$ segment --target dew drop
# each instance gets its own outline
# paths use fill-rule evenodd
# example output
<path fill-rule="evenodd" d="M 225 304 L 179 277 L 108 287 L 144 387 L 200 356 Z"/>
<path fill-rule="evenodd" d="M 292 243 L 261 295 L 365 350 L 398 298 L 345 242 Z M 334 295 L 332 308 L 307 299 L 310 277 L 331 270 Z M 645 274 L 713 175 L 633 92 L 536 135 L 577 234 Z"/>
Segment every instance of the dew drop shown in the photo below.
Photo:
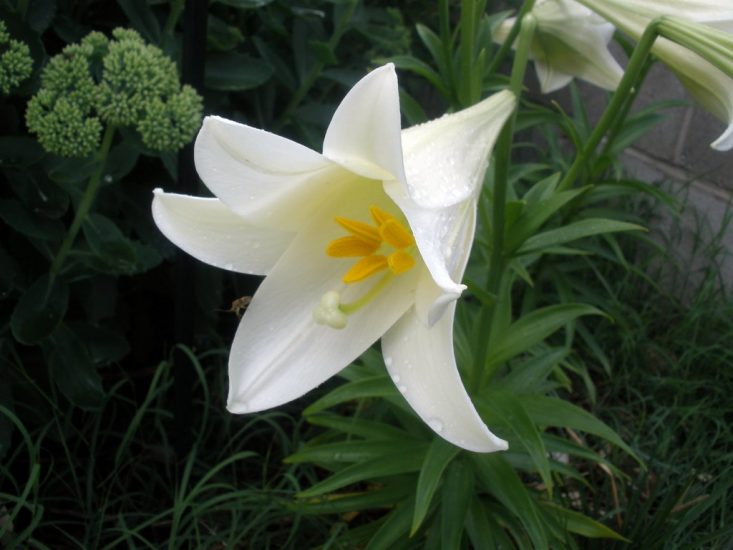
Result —
<path fill-rule="evenodd" d="M 108 184 L 111 183 L 112 183 L 113 179 L 111 175 L 108 174 L 104 176 L 104 182 Z"/>
<path fill-rule="evenodd" d="M 407 387 L 404 385 L 398 385 L 398 390 L 403 394 L 407 392 Z"/>
<path fill-rule="evenodd" d="M 389 367 L 392 365 L 393 361 L 394 360 L 390 357 L 385 357 L 384 360 L 386 366 Z"/>
<path fill-rule="evenodd" d="M 230 263 L 228 263 L 224 265 L 224 269 L 232 271 L 233 269 L 234 271 L 234 265 Z"/>
<path fill-rule="evenodd" d="M 392 375 L 392 379 L 395 384 L 398 384 L 400 381 L 400 376 L 396 374 L 394 375 Z"/>
<path fill-rule="evenodd" d="M 257 249 L 261 247 L 261 243 L 257 242 L 256 242 L 252 244 L 253 249 Z"/>
<path fill-rule="evenodd" d="M 428 419 L 428 423 L 431 428 L 435 431 L 439 433 L 443 431 L 443 423 L 440 419 L 434 418 L 430 418 L 432 419 Z"/>

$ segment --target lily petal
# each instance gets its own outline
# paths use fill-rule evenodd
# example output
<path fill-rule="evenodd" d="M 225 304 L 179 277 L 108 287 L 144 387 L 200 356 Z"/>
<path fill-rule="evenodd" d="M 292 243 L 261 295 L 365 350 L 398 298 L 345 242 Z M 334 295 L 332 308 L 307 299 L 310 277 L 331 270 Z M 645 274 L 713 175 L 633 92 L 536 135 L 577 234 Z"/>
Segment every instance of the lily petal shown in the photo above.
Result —
<path fill-rule="evenodd" d="M 274 227 L 286 230 L 297 230 L 319 208 L 321 194 L 330 192 L 331 188 L 355 176 L 314 151 L 295 142 L 268 132 L 221 118 L 211 116 L 206 118 L 196 140 L 194 154 L 197 172 L 210 191 L 235 212 L 256 225 Z"/>
<path fill-rule="evenodd" d="M 275 264 L 293 239 L 294 234 L 273 229 L 265 229 L 254 227 L 232 212 L 225 204 L 214 198 L 203 198 L 166 193 L 156 188 L 152 205 L 152 211 L 155 222 L 163 234 L 172 242 L 187 253 L 208 264 L 228 270 L 249 274 L 266 275 Z"/>
<path fill-rule="evenodd" d="M 447 303 L 457 298 L 465 288 L 453 275 L 454 251 L 470 247 L 471 237 L 467 243 L 459 238 L 475 207 L 473 203 L 480 189 L 488 163 L 488 158 L 503 125 L 514 109 L 515 99 L 511 92 L 502 91 L 467 109 L 403 131 L 403 144 L 405 156 L 406 184 L 397 181 L 385 182 L 385 190 L 398 205 L 407 219 L 421 255 L 435 282 L 443 290 L 443 296 L 434 303 L 439 309 L 430 313 L 434 321 L 439 315 L 438 311 Z M 473 220 L 469 224 L 473 229 Z"/>
<path fill-rule="evenodd" d="M 368 178 L 380 180 L 404 180 L 404 171 L 402 157 L 401 124 L 397 78 L 393 64 L 389 63 L 373 71 L 359 81 L 347 94 L 335 112 L 324 139 L 323 150 L 324 156 L 360 175 Z"/>
<path fill-rule="evenodd" d="M 414 290 L 419 270 L 414 269 L 395 278 L 365 307 L 349 315 L 348 324 L 340 330 L 314 322 L 313 313 L 323 294 L 341 288 L 343 301 L 355 301 L 366 288 L 347 287 L 340 280 L 352 260 L 325 258 L 325 245 L 343 232 L 332 220 L 331 207 L 326 206 L 319 220 L 300 233 L 258 289 L 237 330 L 230 354 L 229 369 L 230 384 L 228 408 L 233 413 L 253 412 L 277 406 L 297 398 L 331 377 L 359 356 L 405 313 L 414 302 Z M 364 204 L 373 204 L 389 209 L 388 200 L 376 181 L 370 186 L 354 190 L 347 196 L 336 197 L 340 212 L 349 218 L 365 213 Z"/>
<path fill-rule="evenodd" d="M 382 337 L 382 348 L 387 368 L 393 380 L 409 404 L 428 425 L 443 438 L 460 447 L 477 452 L 490 452 L 508 449 L 507 443 L 490 432 L 476 411 L 463 385 L 457 369 L 453 352 L 453 336 L 452 331 L 455 306 L 455 301 L 449 307 L 445 315 L 433 326 L 428 328 L 418 318 L 413 308 L 408 312 Z"/>
<path fill-rule="evenodd" d="M 454 225 L 457 229 L 453 242 L 442 251 L 445 268 L 445 275 L 449 277 L 451 281 L 460 281 L 463 276 L 469 257 L 475 229 L 476 207 L 474 203 L 467 203 L 461 206 L 464 213 L 460 216 L 461 220 Z M 447 307 L 457 299 L 459 295 L 445 290 L 444 286 L 439 285 L 433 275 L 428 272 L 419 279 L 416 294 L 416 312 L 420 320 L 427 326 L 433 326 L 444 314 Z M 465 289 L 465 285 L 460 284 L 461 289 Z"/>

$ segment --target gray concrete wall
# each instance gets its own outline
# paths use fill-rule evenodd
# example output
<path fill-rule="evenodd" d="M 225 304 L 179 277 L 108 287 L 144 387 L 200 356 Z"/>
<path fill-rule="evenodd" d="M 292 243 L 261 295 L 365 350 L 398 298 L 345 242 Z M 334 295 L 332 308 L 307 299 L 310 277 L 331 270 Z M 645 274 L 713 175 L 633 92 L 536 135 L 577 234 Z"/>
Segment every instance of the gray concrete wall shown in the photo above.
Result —
<path fill-rule="evenodd" d="M 674 75 L 661 64 L 656 64 L 651 70 L 640 91 L 634 106 L 634 112 L 654 102 L 669 100 L 687 100 L 684 105 L 665 110 L 666 117 L 633 145 L 624 155 L 624 163 L 630 175 L 661 186 L 679 199 L 684 206 L 678 217 L 661 209 L 649 223 L 654 238 L 665 246 L 677 265 L 688 271 L 691 281 L 701 280 L 703 271 L 720 265 L 720 281 L 733 292 L 733 226 L 730 222 L 731 207 L 733 203 L 733 151 L 721 152 L 713 150 L 710 145 L 724 130 L 726 125 L 697 106 Z M 590 85 L 578 83 L 591 116 L 595 119 L 599 117 L 606 102 L 606 93 Z M 553 96 L 564 108 L 571 109 L 567 91 L 561 91 Z M 689 288 L 680 291 L 688 294 Z"/>

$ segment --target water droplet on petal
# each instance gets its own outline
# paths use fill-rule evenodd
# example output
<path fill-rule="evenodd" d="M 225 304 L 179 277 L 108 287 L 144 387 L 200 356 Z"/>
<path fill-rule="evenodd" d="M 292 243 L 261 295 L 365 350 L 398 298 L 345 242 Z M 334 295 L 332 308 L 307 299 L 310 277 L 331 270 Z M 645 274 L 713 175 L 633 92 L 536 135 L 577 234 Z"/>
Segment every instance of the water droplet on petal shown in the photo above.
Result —
<path fill-rule="evenodd" d="M 385 357 L 384 360 L 386 366 L 389 367 L 392 365 L 393 361 L 394 360 L 390 357 Z"/>
<path fill-rule="evenodd" d="M 392 375 L 392 379 L 395 384 L 399 383 L 400 381 L 400 376 L 396 374 L 394 375 Z"/>
<path fill-rule="evenodd" d="M 405 393 L 407 392 L 407 387 L 404 385 L 399 385 L 398 388 L 399 391 L 404 394 Z"/>
<path fill-rule="evenodd" d="M 232 271 L 233 269 L 234 271 L 234 265 L 230 263 L 228 263 L 224 265 L 224 269 Z"/>
<path fill-rule="evenodd" d="M 429 419 L 428 420 L 428 425 L 435 431 L 439 433 L 443 431 L 443 423 L 440 419 L 436 418 L 431 418 Z"/>
<path fill-rule="evenodd" d="M 262 243 L 256 242 L 255 243 L 254 242 L 252 246 L 255 250 L 256 249 L 260 248 L 261 244 Z"/>

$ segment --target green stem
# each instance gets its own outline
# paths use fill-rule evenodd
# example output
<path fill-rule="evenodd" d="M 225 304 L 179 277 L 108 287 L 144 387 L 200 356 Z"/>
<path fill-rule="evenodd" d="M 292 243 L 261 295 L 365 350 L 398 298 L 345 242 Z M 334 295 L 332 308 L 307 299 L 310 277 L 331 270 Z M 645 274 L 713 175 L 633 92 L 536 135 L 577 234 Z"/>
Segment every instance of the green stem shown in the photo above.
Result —
<path fill-rule="evenodd" d="M 646 29 L 633 52 L 623 76 L 607 107 L 597 125 L 582 150 L 577 156 L 563 179 L 558 185 L 557 191 L 565 190 L 571 186 L 578 176 L 580 171 L 586 164 L 607 131 L 615 122 L 619 114 L 623 108 L 629 95 L 637 84 L 639 76 L 642 72 L 653 45 L 659 33 L 659 20 L 654 20 Z"/>
<path fill-rule="evenodd" d="M 69 229 L 64 238 L 58 252 L 55 257 L 50 269 L 50 279 L 51 283 L 59 273 L 77 235 L 83 224 L 96 197 L 101 182 L 102 176 L 115 131 L 115 126 L 109 125 L 106 129 L 103 137 L 101 146 L 96 155 L 95 160 L 98 165 L 96 170 L 92 175 L 81 199 L 77 207 L 75 216 Z"/>
<path fill-rule="evenodd" d="M 607 133 L 608 136 L 601 152 L 600 158 L 607 157 L 617 138 L 621 130 L 631 108 L 642 86 L 640 85 L 634 87 L 628 96 L 623 106 L 620 110 L 613 124 Z M 644 81 L 648 72 L 653 64 L 649 58 L 638 75 L 638 80 L 640 84 Z"/>
<path fill-rule="evenodd" d="M 25 19 L 26 14 L 28 5 L 28 0 L 18 0 L 16 7 L 16 12 L 19 16 L 20 18 Z"/>
<path fill-rule="evenodd" d="M 517 106 L 502 130 L 497 141 L 494 163 L 494 186 L 492 200 L 492 216 L 491 251 L 486 290 L 491 294 L 499 297 L 506 260 L 504 253 L 506 197 L 507 193 L 508 177 L 516 116 L 524 78 L 529 58 L 530 47 L 536 27 L 536 20 L 530 13 L 522 17 L 519 35 L 519 40 L 510 79 L 510 88 L 517 99 Z M 483 380 L 486 375 L 484 368 L 488 349 L 490 329 L 496 308 L 495 305 L 482 307 L 478 325 L 480 331 L 479 348 L 474 359 L 473 382 L 475 390 L 483 386 Z"/>
<path fill-rule="evenodd" d="M 176 25 L 184 9 L 184 0 L 172 0 L 169 14 L 163 29 L 164 34 L 168 35 L 172 35 Z"/>
<path fill-rule="evenodd" d="M 312 87 L 325 66 L 325 62 L 317 61 L 303 80 L 289 102 L 284 109 L 278 120 L 273 126 L 273 131 L 277 132 L 287 123 L 292 113 L 300 104 Z M 358 0 L 353 0 L 337 23 L 333 33 L 328 42 L 328 46 L 330 50 L 334 50 L 345 32 L 356 8 Z"/>
<path fill-rule="evenodd" d="M 473 96 L 474 85 L 473 82 L 476 77 L 473 57 L 475 46 L 475 15 L 476 9 L 475 0 L 462 0 L 460 26 L 461 34 L 460 59 L 461 79 L 459 85 L 459 101 L 462 107 L 467 107 L 477 102 L 479 98 Z"/>
<path fill-rule="evenodd" d="M 493 58 L 488 68 L 488 73 L 492 74 L 496 72 L 505 59 L 513 45 L 516 38 L 520 31 L 521 23 L 525 16 L 533 9 L 536 0 L 526 0 L 520 9 L 515 22 L 506 40 L 501 45 L 499 49 Z"/>

